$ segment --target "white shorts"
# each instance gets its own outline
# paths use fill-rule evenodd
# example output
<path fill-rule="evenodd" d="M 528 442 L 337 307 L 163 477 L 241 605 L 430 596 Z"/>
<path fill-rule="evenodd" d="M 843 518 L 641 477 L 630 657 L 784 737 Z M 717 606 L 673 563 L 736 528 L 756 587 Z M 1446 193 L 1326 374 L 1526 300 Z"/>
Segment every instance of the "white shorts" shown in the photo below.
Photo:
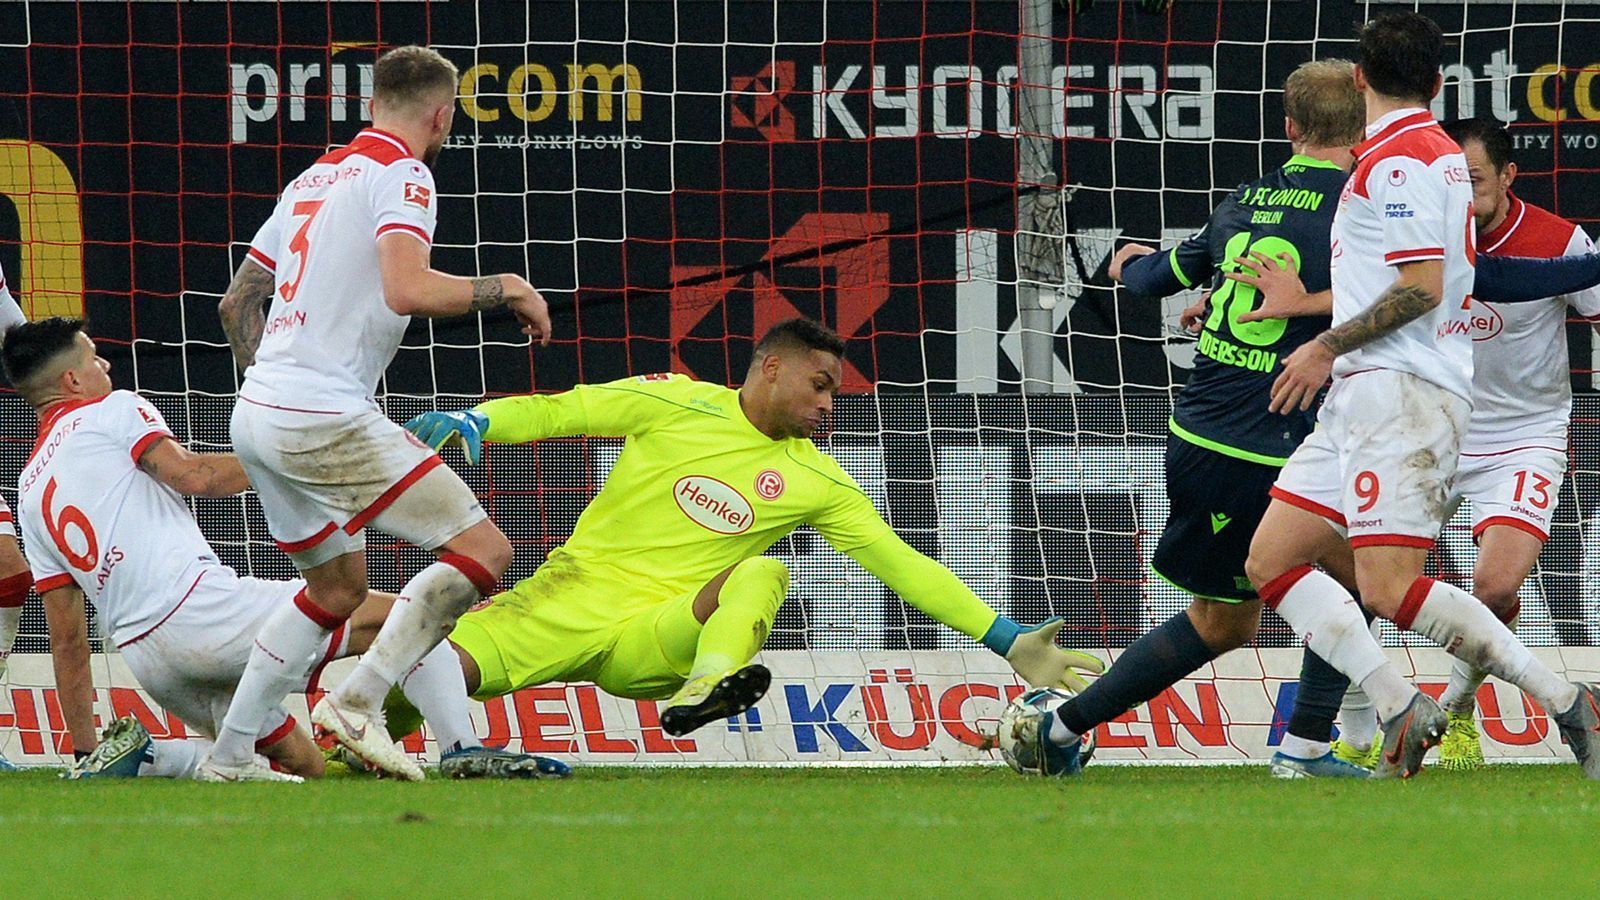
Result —
<path fill-rule="evenodd" d="M 236 453 L 259 497 L 274 541 L 303 570 L 366 547 L 364 529 L 368 524 L 423 549 L 434 550 L 487 517 L 473 492 L 427 446 L 376 410 L 348 413 L 324 413 L 289 410 L 239 398 L 231 418 L 231 435 Z"/>
<path fill-rule="evenodd" d="M 1460 444 L 1470 417 L 1471 403 L 1452 392 L 1408 373 L 1378 368 L 1337 379 L 1319 412 L 1316 429 L 1289 458 L 1271 491 L 1273 497 L 1323 516 L 1342 534 L 1347 534 L 1352 547 L 1383 546 L 1431 547 L 1450 511 L 1451 485 L 1457 469 Z"/>
<path fill-rule="evenodd" d="M 188 727 L 215 740 L 251 654 L 256 637 L 268 617 L 281 606 L 289 603 L 304 586 L 303 580 L 271 581 L 239 576 L 230 569 L 217 567 L 205 570 L 173 612 L 154 629 L 118 647 L 128 667 L 143 688 L 165 710 L 178 716 Z M 258 750 L 285 737 L 296 724 L 281 706 L 267 715 L 257 742 Z M 319 661 L 344 639 L 342 626 L 318 647 Z"/>
<path fill-rule="evenodd" d="M 1488 527 L 1504 525 L 1519 529 L 1538 538 L 1541 542 L 1548 541 L 1550 522 L 1568 466 L 1566 453 L 1552 448 L 1533 446 L 1492 454 L 1462 455 L 1453 490 L 1452 509 L 1463 499 L 1471 502 L 1472 534 L 1476 541 Z"/>

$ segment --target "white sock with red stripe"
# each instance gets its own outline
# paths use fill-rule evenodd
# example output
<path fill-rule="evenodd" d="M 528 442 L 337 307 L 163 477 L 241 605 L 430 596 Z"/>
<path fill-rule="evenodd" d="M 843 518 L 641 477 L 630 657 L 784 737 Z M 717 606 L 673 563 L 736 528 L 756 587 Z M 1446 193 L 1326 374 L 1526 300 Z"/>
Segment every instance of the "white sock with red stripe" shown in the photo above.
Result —
<path fill-rule="evenodd" d="M 333 693 L 336 702 L 345 707 L 370 712 L 379 710 L 389 690 L 451 631 L 458 617 L 482 596 L 493 591 L 495 578 L 473 560 L 456 554 L 443 554 L 439 561 L 423 569 L 404 586 L 379 633 L 355 669 Z"/>
<path fill-rule="evenodd" d="M 151 742 L 152 760 L 141 765 L 137 774 L 142 777 L 154 777 L 180 779 L 192 778 L 196 768 L 205 751 L 212 746 L 212 742 L 202 739 L 187 740 L 160 740 Z"/>
<path fill-rule="evenodd" d="M 1544 665 L 1477 598 L 1453 586 L 1420 576 L 1411 586 L 1394 621 L 1397 626 L 1426 635 L 1458 659 L 1520 687 L 1552 713 L 1569 710 L 1577 698 L 1577 687 L 1565 681 Z"/>
<path fill-rule="evenodd" d="M 447 641 L 440 641 L 399 683 L 406 697 L 424 717 L 433 733 L 441 752 L 480 745 L 470 718 L 467 692 L 459 658 L 453 646 Z"/>
<path fill-rule="evenodd" d="M 244 765 L 255 755 L 255 744 L 269 713 L 280 705 L 290 692 L 302 689 L 312 666 L 319 658 L 318 652 L 339 622 L 337 618 L 314 605 L 301 590 L 292 603 L 280 607 L 267 619 L 258 635 L 245 671 L 236 690 L 211 755 L 212 759 L 220 764 L 233 766 Z"/>
<path fill-rule="evenodd" d="M 1369 750 L 1375 739 L 1378 728 L 1378 717 L 1372 700 L 1358 684 L 1351 684 L 1341 702 L 1339 717 L 1340 739 L 1361 751 Z M 1369 624 L 1369 631 L 1381 648 L 1380 628 L 1382 620 L 1374 617 Z"/>
<path fill-rule="evenodd" d="M 1457 657 L 1453 657 L 1451 674 L 1446 688 L 1440 698 L 1440 704 L 1451 713 L 1472 713 L 1476 706 L 1476 694 L 1489 672 Z M 1512 610 L 1509 617 L 1503 620 L 1507 628 L 1514 634 L 1520 609 L 1520 602 Z"/>
<path fill-rule="evenodd" d="M 1374 639 L 1354 597 L 1332 577 L 1309 566 L 1300 566 L 1285 573 L 1261 588 L 1259 594 L 1264 604 L 1277 611 L 1318 655 L 1363 688 L 1376 705 L 1379 715 L 1386 719 L 1396 715 L 1408 705 L 1418 690 L 1397 673 Z"/>

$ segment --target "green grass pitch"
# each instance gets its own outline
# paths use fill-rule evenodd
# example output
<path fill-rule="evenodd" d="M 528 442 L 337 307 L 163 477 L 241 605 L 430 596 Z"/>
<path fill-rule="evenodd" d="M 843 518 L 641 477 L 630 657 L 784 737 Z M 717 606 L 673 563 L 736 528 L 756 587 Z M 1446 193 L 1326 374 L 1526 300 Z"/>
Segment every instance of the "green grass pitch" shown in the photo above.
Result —
<path fill-rule="evenodd" d="M 66 784 L 43 771 L 0 777 L 0 864 L 7 896 L 273 896 L 297 892 L 338 897 L 480 896 L 485 897 L 1036 896 L 1532 896 L 1600 890 L 1600 784 L 1586 782 L 1572 765 L 1495 767 L 1472 775 L 1430 770 L 1411 782 L 1278 782 L 1263 767 L 1165 768 L 1092 767 L 1079 779 L 1055 782 L 1022 779 L 1003 769 L 582 770 L 567 782 L 405 784 L 340 778 L 315 784 L 222 786 L 147 780 Z"/>

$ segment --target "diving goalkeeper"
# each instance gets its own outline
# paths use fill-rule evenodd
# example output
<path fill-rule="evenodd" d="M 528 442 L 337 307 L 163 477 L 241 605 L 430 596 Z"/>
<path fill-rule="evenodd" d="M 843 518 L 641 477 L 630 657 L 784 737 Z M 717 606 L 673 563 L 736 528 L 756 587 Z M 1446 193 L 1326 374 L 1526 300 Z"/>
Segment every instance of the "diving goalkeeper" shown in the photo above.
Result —
<path fill-rule="evenodd" d="M 789 573 L 782 563 L 761 553 L 804 523 L 926 614 L 1001 654 L 1028 684 L 1083 688 L 1078 670 L 1102 671 L 1098 658 L 1055 647 L 1059 618 L 1028 629 L 991 609 L 946 567 L 911 548 L 894 533 L 851 477 L 809 439 L 829 414 L 840 380 L 844 340 L 816 322 L 794 318 L 776 325 L 756 345 L 744 387 L 737 390 L 676 375 L 647 375 L 555 394 L 490 400 L 467 412 L 430 412 L 408 422 L 406 427 L 434 448 L 458 441 L 473 464 L 484 442 L 519 443 L 567 436 L 626 436 L 624 448 L 604 486 L 581 515 L 570 538 L 531 576 L 460 619 L 449 638 L 461 657 L 469 694 L 481 700 L 543 683 L 591 681 L 617 697 L 651 699 L 671 697 L 661 715 L 662 729 L 676 737 L 749 708 L 766 693 L 771 673 L 750 659 L 759 651 L 787 592 Z"/>

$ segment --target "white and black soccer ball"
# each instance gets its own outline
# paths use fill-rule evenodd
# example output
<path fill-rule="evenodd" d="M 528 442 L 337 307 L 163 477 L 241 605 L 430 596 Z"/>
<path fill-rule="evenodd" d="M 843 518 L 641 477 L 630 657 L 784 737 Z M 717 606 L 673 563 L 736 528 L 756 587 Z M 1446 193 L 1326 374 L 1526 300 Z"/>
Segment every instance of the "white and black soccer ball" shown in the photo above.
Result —
<path fill-rule="evenodd" d="M 1028 690 L 1014 699 L 1001 714 L 997 738 L 1001 756 L 1012 769 L 1022 775 L 1063 775 L 1062 771 L 1050 771 L 1041 751 L 1040 742 L 1048 740 L 1047 735 L 1037 734 L 1040 728 L 1048 729 L 1050 717 L 1058 706 L 1075 695 L 1071 692 L 1060 688 L 1042 687 Z M 1095 732 L 1083 736 L 1079 754 L 1080 765 L 1087 765 L 1095 751 Z"/>

